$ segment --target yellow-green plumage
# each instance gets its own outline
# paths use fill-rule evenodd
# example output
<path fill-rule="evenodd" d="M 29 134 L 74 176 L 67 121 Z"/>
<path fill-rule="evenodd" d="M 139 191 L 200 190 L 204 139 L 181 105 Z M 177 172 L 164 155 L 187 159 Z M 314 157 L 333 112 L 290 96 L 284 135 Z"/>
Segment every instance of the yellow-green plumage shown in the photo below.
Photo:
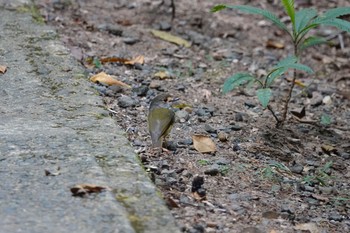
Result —
<path fill-rule="evenodd" d="M 163 141 L 164 139 L 170 132 L 175 120 L 175 114 L 169 105 L 166 101 L 169 96 L 168 94 L 160 94 L 154 98 L 151 102 L 149 110 L 148 121 L 148 126 L 152 141 L 152 147 L 162 147 Z"/>

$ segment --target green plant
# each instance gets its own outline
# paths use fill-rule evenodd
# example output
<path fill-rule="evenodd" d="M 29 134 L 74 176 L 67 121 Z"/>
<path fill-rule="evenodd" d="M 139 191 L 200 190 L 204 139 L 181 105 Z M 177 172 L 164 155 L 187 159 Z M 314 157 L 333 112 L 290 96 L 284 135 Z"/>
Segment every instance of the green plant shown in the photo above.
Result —
<path fill-rule="evenodd" d="M 329 183 L 329 181 L 335 178 L 329 175 L 331 167 L 333 163 L 331 162 L 327 162 L 324 166 L 320 168 L 315 171 L 315 174 L 306 176 L 304 177 L 302 182 L 308 185 L 313 185 L 318 184 L 322 186 L 327 186 Z"/>
<path fill-rule="evenodd" d="M 198 164 L 202 166 L 205 166 L 210 164 L 211 163 L 207 160 L 205 159 L 201 159 L 197 161 Z"/>
<path fill-rule="evenodd" d="M 350 32 L 350 22 L 344 20 L 337 17 L 350 14 L 350 7 L 342 7 L 331 9 L 323 13 L 318 15 L 316 10 L 312 8 L 302 9 L 296 12 L 294 4 L 294 0 L 281 0 L 285 11 L 289 17 L 291 22 L 291 29 L 279 19 L 276 15 L 269 11 L 251 6 L 243 5 L 229 5 L 223 4 L 217 5 L 212 8 L 212 12 L 216 12 L 227 8 L 239 10 L 246 13 L 254 14 L 263 16 L 288 34 L 292 41 L 294 50 L 293 52 L 294 56 L 288 57 L 280 62 L 264 77 L 259 79 L 248 73 L 238 73 L 228 78 L 223 85 L 223 93 L 226 93 L 241 85 L 250 86 L 254 84 L 258 84 L 257 96 L 263 107 L 268 109 L 273 115 L 277 123 L 277 127 L 282 126 L 285 122 L 288 110 L 288 105 L 290 101 L 297 77 L 297 70 L 313 73 L 312 69 L 305 65 L 299 63 L 301 52 L 307 48 L 316 45 L 327 42 L 326 38 L 311 36 L 307 36 L 311 29 L 313 29 L 321 25 L 333 26 L 343 31 Z M 284 104 L 281 118 L 277 116 L 269 104 L 272 94 L 271 85 L 275 80 L 283 75 L 288 69 L 294 69 L 293 77 Z"/>
<path fill-rule="evenodd" d="M 272 162 L 262 169 L 261 170 L 261 174 L 263 178 L 275 181 L 280 182 L 282 181 L 283 177 L 288 176 L 292 173 L 291 172 L 287 166 L 282 163 L 274 162 Z"/>

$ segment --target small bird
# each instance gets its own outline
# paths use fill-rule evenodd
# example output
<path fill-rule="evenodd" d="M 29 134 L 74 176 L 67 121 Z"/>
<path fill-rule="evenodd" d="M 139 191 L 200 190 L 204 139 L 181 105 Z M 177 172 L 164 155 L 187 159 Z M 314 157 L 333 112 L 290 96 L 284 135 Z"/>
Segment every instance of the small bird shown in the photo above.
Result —
<path fill-rule="evenodd" d="M 168 94 L 160 94 L 153 99 L 150 104 L 148 118 L 148 124 L 149 130 L 151 137 L 152 143 L 152 147 L 157 148 L 162 148 L 164 138 L 169 134 L 174 123 L 175 119 L 175 114 L 168 102 L 170 95 Z"/>

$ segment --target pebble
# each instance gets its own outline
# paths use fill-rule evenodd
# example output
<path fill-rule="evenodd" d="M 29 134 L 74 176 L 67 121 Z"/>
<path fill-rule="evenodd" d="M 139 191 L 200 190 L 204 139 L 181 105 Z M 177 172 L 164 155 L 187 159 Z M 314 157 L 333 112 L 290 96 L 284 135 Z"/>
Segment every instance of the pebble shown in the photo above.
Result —
<path fill-rule="evenodd" d="M 122 95 L 122 96 L 118 98 L 118 106 L 122 108 L 126 108 L 136 106 L 137 102 L 137 101 L 130 97 L 125 95 Z"/>
<path fill-rule="evenodd" d="M 159 29 L 165 31 L 170 31 L 172 27 L 172 26 L 169 22 L 163 21 L 162 20 L 159 24 Z"/>
<path fill-rule="evenodd" d="M 171 151 L 176 151 L 177 149 L 177 143 L 176 143 L 172 141 L 168 141 L 167 144 L 167 149 Z"/>
<path fill-rule="evenodd" d="M 149 87 L 145 85 L 141 85 L 141 86 L 133 88 L 133 91 L 136 95 L 141 97 L 146 96 L 149 89 Z"/>
<path fill-rule="evenodd" d="M 253 108 L 256 107 L 256 104 L 255 104 L 251 102 L 248 102 L 248 101 L 244 103 L 245 106 L 249 108 Z"/>
<path fill-rule="evenodd" d="M 175 89 L 179 91 L 185 92 L 186 88 L 183 84 L 179 84 L 177 85 L 176 85 Z"/>
<path fill-rule="evenodd" d="M 157 89 L 161 87 L 161 82 L 157 80 L 152 80 L 149 85 L 149 88 L 153 89 Z"/>
<path fill-rule="evenodd" d="M 188 139 L 183 139 L 178 141 L 178 144 L 183 145 L 187 145 L 188 146 L 193 144 L 193 140 L 190 138 Z"/>
<path fill-rule="evenodd" d="M 325 96 L 322 100 L 322 102 L 326 105 L 330 105 L 332 102 L 332 100 L 330 96 Z"/>
<path fill-rule="evenodd" d="M 226 142 L 228 140 L 228 136 L 227 133 L 226 133 L 222 131 L 221 130 L 218 134 L 218 139 L 222 142 Z"/>
<path fill-rule="evenodd" d="M 201 117 L 207 116 L 211 116 L 210 112 L 208 111 L 204 108 L 199 108 L 198 110 L 197 108 L 196 114 Z"/>
<path fill-rule="evenodd" d="M 344 152 L 343 151 L 340 155 L 341 157 L 345 159 L 349 159 L 350 157 L 350 153 Z"/>
<path fill-rule="evenodd" d="M 333 189 L 332 187 L 324 187 L 320 186 L 319 189 L 320 190 L 322 194 L 328 195 L 332 193 Z"/>
<path fill-rule="evenodd" d="M 107 31 L 108 32 L 111 34 L 115 35 L 116 36 L 122 36 L 123 32 L 123 30 L 120 26 L 113 24 L 105 24 L 107 25 L 101 24 L 103 25 L 99 25 L 98 29 Z"/>
<path fill-rule="evenodd" d="M 122 39 L 125 44 L 132 45 L 137 43 L 140 42 L 140 39 L 132 37 L 125 37 Z"/>
<path fill-rule="evenodd" d="M 291 172 L 298 174 L 302 174 L 303 170 L 304 169 L 302 165 L 298 164 L 294 164 L 294 165 L 290 167 Z"/>
<path fill-rule="evenodd" d="M 217 132 L 217 130 L 213 128 L 213 127 L 208 124 L 205 124 L 204 128 L 206 132 L 211 133 L 212 133 L 216 134 Z"/>
<path fill-rule="evenodd" d="M 243 113 L 239 112 L 235 113 L 235 120 L 236 122 L 240 122 L 244 121 Z"/>
<path fill-rule="evenodd" d="M 232 149 L 233 151 L 237 151 L 241 150 L 241 148 L 239 144 L 240 143 L 235 143 L 232 145 Z"/>
<path fill-rule="evenodd" d="M 227 165 L 231 162 L 230 161 L 224 158 L 220 158 L 216 160 L 215 163 L 215 164 L 220 165 Z"/>
<path fill-rule="evenodd" d="M 241 126 L 237 125 L 233 124 L 235 125 L 230 125 L 229 128 L 230 130 L 235 131 L 239 131 L 243 128 Z"/>
<path fill-rule="evenodd" d="M 220 172 L 219 166 L 217 164 L 213 164 L 211 167 L 204 171 L 204 174 L 214 176 L 218 175 Z"/>
<path fill-rule="evenodd" d="M 331 213 L 328 218 L 330 219 L 328 220 L 338 221 L 339 221 L 339 222 L 343 220 L 343 218 L 339 213 L 335 212 L 336 213 Z"/>
<path fill-rule="evenodd" d="M 176 122 L 184 123 L 184 122 L 188 121 L 190 116 L 188 112 L 184 110 L 179 110 L 181 111 L 176 111 L 175 114 L 176 118 Z"/>

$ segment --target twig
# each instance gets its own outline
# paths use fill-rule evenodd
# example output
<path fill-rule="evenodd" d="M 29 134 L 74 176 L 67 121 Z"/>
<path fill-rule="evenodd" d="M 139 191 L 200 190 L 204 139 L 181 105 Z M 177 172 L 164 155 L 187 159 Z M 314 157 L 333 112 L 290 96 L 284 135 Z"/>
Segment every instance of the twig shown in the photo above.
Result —
<path fill-rule="evenodd" d="M 270 112 L 271 112 L 275 119 L 277 123 L 276 125 L 279 125 L 280 124 L 280 120 L 279 119 L 270 105 L 267 106 L 267 107 Z"/>

